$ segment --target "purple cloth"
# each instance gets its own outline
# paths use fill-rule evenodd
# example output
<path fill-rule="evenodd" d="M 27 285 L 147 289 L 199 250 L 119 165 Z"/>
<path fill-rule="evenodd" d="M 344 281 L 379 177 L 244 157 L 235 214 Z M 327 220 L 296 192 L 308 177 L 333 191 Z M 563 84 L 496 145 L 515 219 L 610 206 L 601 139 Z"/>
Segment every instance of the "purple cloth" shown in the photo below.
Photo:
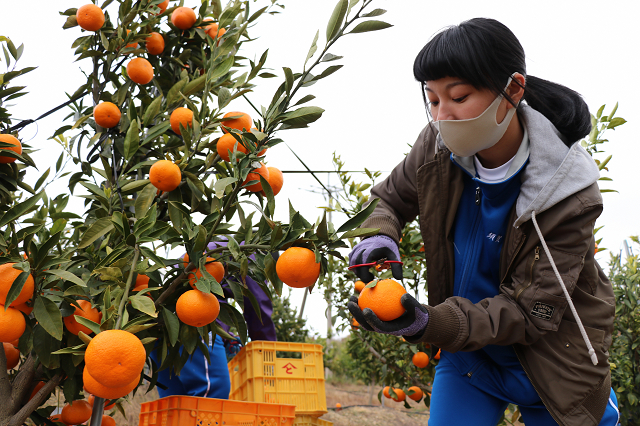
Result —
<path fill-rule="evenodd" d="M 248 333 L 251 340 L 259 340 L 276 341 L 276 330 L 272 319 L 273 307 L 270 299 L 262 289 L 259 284 L 248 276 L 245 279 L 249 291 L 255 296 L 260 310 L 261 316 L 259 317 L 252 305 L 249 301 L 245 301 L 244 308 L 244 318 L 247 323 Z M 213 242 L 208 245 L 209 250 L 222 246 L 226 247 L 227 243 L 223 241 L 218 242 Z M 226 297 L 232 297 L 233 294 L 227 283 L 221 284 Z M 218 325 L 226 331 L 229 332 L 230 327 L 216 319 Z M 250 256 L 249 260 L 255 260 L 255 256 Z M 220 303 L 227 303 L 225 299 L 221 299 Z M 242 241 L 240 245 L 245 244 Z"/>

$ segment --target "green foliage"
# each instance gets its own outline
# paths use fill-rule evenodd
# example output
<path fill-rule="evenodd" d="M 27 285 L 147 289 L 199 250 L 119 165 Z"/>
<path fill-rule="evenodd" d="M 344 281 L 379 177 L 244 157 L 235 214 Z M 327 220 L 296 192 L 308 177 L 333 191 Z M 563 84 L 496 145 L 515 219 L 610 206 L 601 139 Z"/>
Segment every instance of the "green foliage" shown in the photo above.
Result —
<path fill-rule="evenodd" d="M 290 306 L 290 297 L 291 293 L 289 290 L 289 294 L 285 297 L 273 299 L 273 310 L 272 319 L 275 325 L 277 340 L 285 342 L 308 342 L 310 335 L 310 331 L 307 327 L 305 318 L 298 317 L 297 311 Z"/>
<path fill-rule="evenodd" d="M 84 351 L 91 337 L 69 333 L 62 319 L 73 315 L 78 299 L 89 300 L 102 314 L 101 324 L 80 321 L 94 332 L 116 329 L 128 330 L 141 339 L 148 352 L 157 345 L 160 366 L 148 361 L 151 388 L 160 369 L 172 368 L 177 374 L 197 347 L 207 343 L 210 333 L 227 334 L 214 323 L 198 328 L 181 323 L 174 312 L 177 299 L 190 288 L 187 277 L 198 268 L 204 276 L 195 283 L 198 290 L 222 295 L 221 284 L 204 269 L 207 255 L 225 263 L 225 281 L 233 294 L 233 303 L 222 304 L 218 319 L 232 327 L 246 341 L 247 329 L 241 312 L 247 303 L 256 304 L 255 296 L 243 285 L 247 276 L 262 284 L 266 293 L 277 299 L 283 284 L 276 275 L 274 253 L 295 245 L 311 248 L 322 266 L 320 284 L 328 270 L 328 257 L 363 231 L 356 229 L 371 211 L 359 212 L 340 227 L 323 218 L 311 223 L 291 206 L 288 221 L 274 221 L 275 200 L 268 182 L 261 178 L 264 194 L 246 191 L 247 177 L 266 158 L 258 153 L 281 143 L 281 130 L 306 127 L 321 117 L 323 110 L 315 106 L 299 106 L 315 98 L 309 94 L 297 98 L 299 91 L 336 72 L 341 66 L 323 64 L 341 58 L 326 52 L 354 21 L 363 19 L 368 0 L 352 11 L 358 1 L 351 0 L 345 12 L 331 18 L 331 40 L 327 40 L 324 49 L 316 56 L 317 46 L 307 57 L 301 73 L 285 66 L 283 82 L 268 106 L 255 109 L 252 129 L 237 130 L 226 127 L 224 114 L 233 108 L 233 101 L 241 97 L 254 107 L 249 97 L 261 78 L 275 77 L 265 69 L 269 51 L 261 52 L 257 61 L 239 55 L 240 50 L 250 52 L 251 34 L 263 15 L 279 13 L 285 7 L 275 0 L 255 11 L 252 1 L 231 0 L 223 7 L 219 1 L 202 0 L 194 26 L 183 32 L 168 22 L 174 6 L 159 14 L 158 0 L 106 0 L 104 26 L 96 32 L 84 32 L 77 25 L 74 8 L 63 12 L 63 28 L 80 34 L 72 46 L 79 61 L 84 61 L 89 72 L 69 100 L 67 122 L 51 136 L 64 150 L 55 165 L 44 171 L 33 188 L 23 183 L 25 167 L 33 165 L 26 148 L 13 165 L 0 165 L 0 263 L 15 262 L 23 272 L 8 294 L 15 297 L 29 272 L 35 278 L 34 311 L 27 319 L 27 330 L 19 341 L 22 354 L 36 360 L 11 373 L 9 379 L 32 377 L 37 365 L 39 377 L 49 380 L 44 392 L 21 407 L 30 385 L 28 379 L 12 391 L 11 386 L 0 388 L 0 399 L 13 402 L 0 411 L 0 423 L 22 424 L 60 382 L 67 402 L 81 396 Z M 16 48 L 8 38 L 1 37 L 8 72 L 0 75 L 0 130 L 7 131 L 12 123 L 4 102 L 21 96 L 23 87 L 8 87 L 10 82 L 31 69 L 14 70 L 24 47 Z M 177 190 L 161 193 L 147 180 L 150 167 L 163 158 L 172 161 L 180 168 L 181 182 Z M 147 58 L 154 69 L 154 79 L 147 85 L 134 84 L 127 75 L 127 61 L 140 56 Z M 114 103 L 123 114 L 118 125 L 106 130 L 93 120 L 93 105 L 106 101 Z M 249 152 L 233 154 L 231 162 L 222 161 L 215 147 L 224 130 L 231 133 Z M 193 124 L 177 133 L 170 128 L 169 117 L 176 107 L 186 107 L 193 112 Z M 166 47 L 160 55 L 148 55 L 143 43 L 151 32 L 162 32 Z M 50 199 L 44 190 L 51 181 L 69 178 L 69 193 Z M 227 32 L 216 41 L 204 32 L 205 17 L 213 18 Z M 150 277 L 149 289 L 132 291 L 138 273 Z M 84 211 L 76 213 L 68 210 L 70 196 L 84 199 Z M 294 322 L 288 302 L 282 304 L 282 317 L 289 327 Z M 39 424 L 52 408 L 45 405 L 31 418 Z M 309 335 L 303 324 L 298 324 L 296 339 Z M 171 253 L 189 253 L 188 264 Z M 209 242 L 228 241 L 228 245 L 210 248 Z M 71 161 L 76 167 L 72 174 L 64 169 Z"/>
<path fill-rule="evenodd" d="M 622 425 L 633 425 L 640 416 L 640 305 L 640 280 L 639 255 L 631 255 L 622 262 L 621 256 L 612 256 L 610 262 L 610 279 L 614 290 L 616 306 L 616 318 L 614 324 L 613 341 L 609 350 L 612 376 L 612 387 L 616 393 L 618 401 Z M 640 242 L 637 237 L 632 237 L 636 244 Z"/>

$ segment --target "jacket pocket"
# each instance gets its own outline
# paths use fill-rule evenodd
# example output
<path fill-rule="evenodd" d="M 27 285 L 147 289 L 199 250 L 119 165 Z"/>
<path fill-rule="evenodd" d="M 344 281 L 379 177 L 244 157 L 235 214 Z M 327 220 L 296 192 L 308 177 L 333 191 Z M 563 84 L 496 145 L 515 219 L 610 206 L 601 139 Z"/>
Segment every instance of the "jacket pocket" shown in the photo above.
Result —
<path fill-rule="evenodd" d="M 568 303 L 565 297 L 553 295 L 538 288 L 532 298 L 528 306 L 527 313 L 529 318 L 534 325 L 540 329 L 544 330 L 557 331 L 564 312 Z"/>

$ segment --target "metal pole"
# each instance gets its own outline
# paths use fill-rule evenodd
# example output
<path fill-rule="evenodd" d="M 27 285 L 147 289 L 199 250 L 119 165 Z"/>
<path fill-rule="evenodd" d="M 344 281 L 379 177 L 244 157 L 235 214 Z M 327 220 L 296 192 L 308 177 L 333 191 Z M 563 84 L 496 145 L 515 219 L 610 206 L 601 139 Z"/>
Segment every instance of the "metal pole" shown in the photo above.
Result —
<path fill-rule="evenodd" d="M 333 263 L 333 259 L 331 255 L 329 255 L 328 264 L 329 264 L 328 285 L 328 297 L 327 304 L 328 302 L 327 313 L 327 340 L 330 340 L 332 335 L 332 285 L 333 275 L 332 271 Z M 329 223 L 332 223 L 332 213 L 329 209 L 328 215 L 328 219 Z M 329 204 L 332 194 L 328 188 L 328 196 L 327 201 Z M 328 174 L 327 187 L 330 188 L 330 174 Z"/>
<path fill-rule="evenodd" d="M 302 317 L 306 302 L 307 298 L 308 290 L 305 288 L 302 302 L 299 313 L 298 314 L 298 319 L 301 319 Z"/>
<path fill-rule="evenodd" d="M 625 254 L 627 258 L 631 256 L 629 247 L 626 239 L 624 240 L 623 241 L 623 246 L 625 253 Z"/>

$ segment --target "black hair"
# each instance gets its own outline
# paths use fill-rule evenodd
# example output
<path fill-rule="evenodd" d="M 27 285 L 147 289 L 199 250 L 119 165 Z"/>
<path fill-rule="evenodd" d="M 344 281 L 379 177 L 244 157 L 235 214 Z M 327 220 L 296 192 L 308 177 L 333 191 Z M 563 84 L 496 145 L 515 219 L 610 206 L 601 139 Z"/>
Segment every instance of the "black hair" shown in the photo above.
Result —
<path fill-rule="evenodd" d="M 529 105 L 549 119 L 563 136 L 568 147 L 591 132 L 591 119 L 588 107 L 580 94 L 562 85 L 532 76 L 527 76 L 524 50 L 515 35 L 503 24 L 493 19 L 485 18 L 475 18 L 463 22 L 459 25 L 449 27 L 434 36 L 424 47 L 416 57 L 413 70 L 415 78 L 422 84 L 425 105 L 428 103 L 424 91 L 426 81 L 437 80 L 444 77 L 456 77 L 465 80 L 477 89 L 488 89 L 497 94 L 503 94 L 507 100 L 516 106 L 512 99 L 505 93 L 504 89 L 510 76 L 515 72 L 524 75 L 526 80 L 524 98 Z"/>

